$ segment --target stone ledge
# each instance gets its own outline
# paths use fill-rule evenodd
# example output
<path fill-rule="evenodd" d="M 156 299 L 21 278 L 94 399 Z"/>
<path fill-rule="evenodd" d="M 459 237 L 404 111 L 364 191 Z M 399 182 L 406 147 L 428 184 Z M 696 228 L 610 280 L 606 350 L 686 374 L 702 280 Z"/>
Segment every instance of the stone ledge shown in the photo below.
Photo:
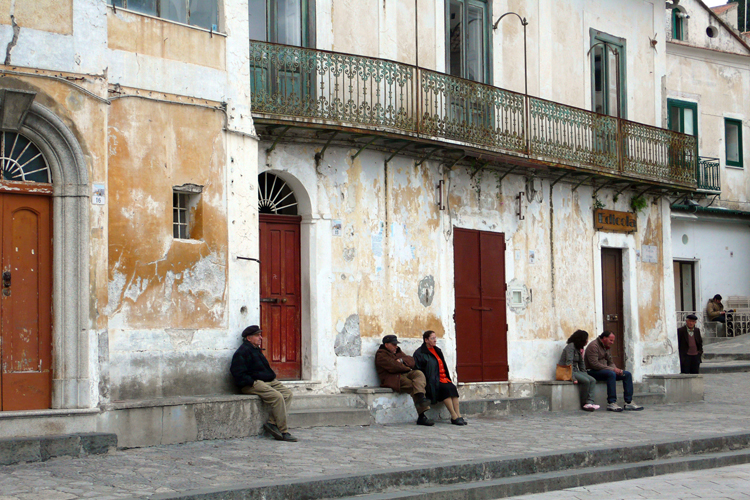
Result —
<path fill-rule="evenodd" d="M 105 454 L 117 447 L 117 435 L 110 433 L 81 433 L 79 434 L 23 438 L 12 438 L 0 439 L 0 465 L 8 465 L 23 462 L 34 462 L 45 461 L 51 458 L 64 456 L 79 457 L 96 454 Z"/>

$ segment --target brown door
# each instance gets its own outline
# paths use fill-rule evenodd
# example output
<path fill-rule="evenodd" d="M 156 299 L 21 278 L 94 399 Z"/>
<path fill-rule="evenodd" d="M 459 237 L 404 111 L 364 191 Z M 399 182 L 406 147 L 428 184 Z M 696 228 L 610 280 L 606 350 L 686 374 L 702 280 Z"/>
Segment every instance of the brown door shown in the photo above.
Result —
<path fill-rule="evenodd" d="M 615 342 L 611 349 L 611 353 L 615 364 L 618 368 L 625 369 L 623 329 L 623 292 L 622 269 L 622 251 L 619 249 L 603 248 L 601 257 L 602 263 L 602 282 L 604 325 L 604 329 L 615 333 Z"/>
<path fill-rule="evenodd" d="M 261 328 L 263 332 L 265 354 L 279 379 L 301 379 L 301 357 L 300 348 L 301 330 L 300 305 L 300 216 L 289 216 L 260 214 L 260 260 Z"/>
<path fill-rule="evenodd" d="M 0 295 L 1 364 L 0 375 L 0 409 L 4 411 L 41 409 L 49 408 L 51 404 L 51 238 L 50 230 L 51 197 L 0 194 L 0 232 L 2 239 L 0 258 L 2 265 L 2 291 Z"/>
<path fill-rule="evenodd" d="M 505 248 L 504 234 L 454 228 L 454 255 L 455 319 L 457 350 L 457 375 L 460 382 L 508 381 L 505 266 L 504 262 Z"/>

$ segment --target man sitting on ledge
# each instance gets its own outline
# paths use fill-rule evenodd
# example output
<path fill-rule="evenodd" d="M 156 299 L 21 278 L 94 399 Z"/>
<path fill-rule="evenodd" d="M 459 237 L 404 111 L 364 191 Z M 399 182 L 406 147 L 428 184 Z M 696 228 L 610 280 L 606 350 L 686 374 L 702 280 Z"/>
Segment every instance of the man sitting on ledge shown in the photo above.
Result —
<path fill-rule="evenodd" d="M 234 354 L 230 370 L 236 384 L 243 394 L 250 394 L 259 396 L 262 401 L 271 406 L 271 415 L 268 421 L 263 428 L 277 440 L 293 442 L 298 440 L 288 432 L 287 423 L 287 410 L 291 404 L 292 392 L 278 381 L 275 373 L 271 368 L 261 349 L 262 337 L 260 326 L 253 325 L 248 327 L 242 332 L 243 342 Z"/>
<path fill-rule="evenodd" d="M 622 412 L 623 408 L 617 405 L 616 380 L 623 380 L 625 410 L 636 411 L 643 410 L 642 406 L 637 405 L 632 399 L 633 395 L 633 383 L 631 373 L 615 366 L 609 348 L 614 344 L 615 336 L 613 332 L 605 330 L 598 338 L 588 344 L 586 348 L 584 357 L 586 366 L 588 370 L 588 374 L 597 380 L 607 382 L 607 411 Z"/>
<path fill-rule="evenodd" d="M 395 392 L 407 393 L 411 395 L 418 413 L 417 425 L 431 426 L 435 423 L 424 414 L 431 407 L 425 397 L 426 379 L 424 375 L 420 370 L 416 370 L 413 357 L 404 354 L 398 346 L 397 335 L 386 335 L 383 339 L 383 343 L 376 352 L 375 361 L 376 369 L 381 382 L 381 387 L 389 387 Z"/>

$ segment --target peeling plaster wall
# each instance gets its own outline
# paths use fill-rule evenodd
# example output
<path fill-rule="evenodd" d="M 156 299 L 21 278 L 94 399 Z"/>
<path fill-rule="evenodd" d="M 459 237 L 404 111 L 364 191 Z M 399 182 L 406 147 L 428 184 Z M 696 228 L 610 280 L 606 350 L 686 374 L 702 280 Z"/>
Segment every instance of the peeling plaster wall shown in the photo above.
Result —
<path fill-rule="evenodd" d="M 665 248 L 664 216 L 668 207 L 650 198 L 648 208 L 638 215 L 639 231 L 631 236 L 597 232 L 593 227 L 593 188 L 582 186 L 575 190 L 563 181 L 553 187 L 551 203 L 549 182 L 511 174 L 503 179 L 493 171 L 458 167 L 450 172 L 437 162 L 428 161 L 416 168 L 414 158 L 396 155 L 386 167 L 384 154 L 366 149 L 352 162 L 353 150 L 330 146 L 317 167 L 313 156 L 321 147 L 280 143 L 269 157 L 264 143 L 259 149 L 259 163 L 272 172 L 286 174 L 300 182 L 320 213 L 311 216 L 311 225 L 318 227 L 316 247 L 331 250 L 326 259 L 310 259 L 308 272 L 318 277 L 320 285 L 309 290 L 321 306 L 310 310 L 317 324 L 306 339 L 317 348 L 318 356 L 311 358 L 313 379 L 333 380 L 340 386 L 379 386 L 372 361 L 383 335 L 395 333 L 402 341 L 401 349 L 410 354 L 421 345 L 421 332 L 435 329 L 451 369 L 455 371 L 456 341 L 454 322 L 452 226 L 504 233 L 507 245 L 505 260 L 507 282 L 515 279 L 533 291 L 533 300 L 517 313 L 508 309 L 510 381 L 550 379 L 565 340 L 576 328 L 586 329 L 593 337 L 601 331 L 601 247 L 623 248 L 626 324 L 625 341 L 629 367 L 639 379 L 645 374 L 671 372 L 677 356 L 670 350 L 669 323 L 664 306 L 673 289 L 670 267 L 665 264 L 672 252 Z M 596 195 L 609 208 L 628 212 L 631 194 L 621 194 L 616 202 L 613 193 L 604 189 Z M 435 186 L 440 178 L 446 181 L 449 210 L 439 211 L 435 202 Z M 641 245 L 657 246 L 660 257 L 657 263 L 640 262 Z M 515 197 L 520 192 L 524 196 L 523 221 L 517 217 Z M 538 192 L 529 192 L 531 201 L 526 201 L 527 184 Z M 339 236 L 334 233 L 331 225 L 342 228 Z"/>
<path fill-rule="evenodd" d="M 113 102 L 109 125 L 109 184 L 111 207 L 109 214 L 109 281 L 106 313 L 109 317 L 110 375 L 112 379 L 112 397 L 116 399 L 205 392 L 207 387 L 215 386 L 216 371 L 201 366 L 205 361 L 219 356 L 209 341 L 199 349 L 196 337 L 210 331 L 209 337 L 226 338 L 227 315 L 226 308 L 227 273 L 227 224 L 225 178 L 226 155 L 222 116 L 219 112 L 133 99 Z M 203 186 L 199 204 L 189 215 L 199 223 L 192 230 L 198 234 L 187 240 L 174 239 L 170 229 L 172 218 L 172 187 L 187 183 Z M 196 372 L 178 387 L 169 387 L 184 377 L 177 368 L 191 358 Z"/>

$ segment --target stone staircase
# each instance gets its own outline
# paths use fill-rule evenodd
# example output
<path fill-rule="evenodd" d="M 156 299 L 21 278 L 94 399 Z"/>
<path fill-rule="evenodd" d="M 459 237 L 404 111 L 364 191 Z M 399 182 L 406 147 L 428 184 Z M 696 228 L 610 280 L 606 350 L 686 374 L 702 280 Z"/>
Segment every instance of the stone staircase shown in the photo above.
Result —
<path fill-rule="evenodd" d="M 750 371 L 750 335 L 746 334 L 741 336 L 727 339 L 719 343 L 712 343 L 704 346 L 703 362 L 700 369 L 701 373 L 722 373 L 745 372 Z"/>

